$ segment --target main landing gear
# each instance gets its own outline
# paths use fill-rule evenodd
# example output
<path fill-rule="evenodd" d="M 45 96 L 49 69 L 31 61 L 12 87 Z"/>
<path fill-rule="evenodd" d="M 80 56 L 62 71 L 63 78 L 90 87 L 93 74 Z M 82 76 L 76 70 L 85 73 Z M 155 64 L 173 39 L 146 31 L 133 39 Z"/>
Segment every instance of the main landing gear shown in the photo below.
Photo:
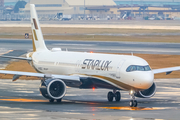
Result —
<path fill-rule="evenodd" d="M 61 103 L 62 99 L 57 99 L 57 101 L 56 99 L 57 103 Z M 50 99 L 49 102 L 52 103 L 56 100 L 53 99 Z"/>
<path fill-rule="evenodd" d="M 109 102 L 112 102 L 114 97 L 115 99 L 115 101 L 118 102 L 121 100 L 121 95 L 119 91 L 113 90 L 113 92 L 110 91 L 110 93 L 109 91 L 107 97 Z"/>
<path fill-rule="evenodd" d="M 130 107 L 137 107 L 138 104 L 136 100 L 135 99 L 135 95 L 134 97 L 135 92 L 133 91 L 134 90 L 130 91 L 130 93 L 132 100 L 130 100 L 130 105 L 129 103 Z"/>

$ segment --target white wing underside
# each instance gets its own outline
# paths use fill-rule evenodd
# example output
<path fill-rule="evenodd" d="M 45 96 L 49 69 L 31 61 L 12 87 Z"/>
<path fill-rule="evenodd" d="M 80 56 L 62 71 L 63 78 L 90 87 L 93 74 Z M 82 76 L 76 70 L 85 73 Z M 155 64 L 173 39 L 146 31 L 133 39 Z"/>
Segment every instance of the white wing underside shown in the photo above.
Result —
<path fill-rule="evenodd" d="M 66 80 L 76 81 L 80 82 L 80 80 L 79 76 L 69 76 L 63 75 L 49 74 L 38 73 L 26 72 L 13 71 L 1 70 L 0 69 L 0 74 L 9 74 L 14 75 L 13 80 L 13 81 L 16 80 L 21 76 L 30 76 L 42 78 L 56 78 L 61 79 L 65 81 Z M 18 77 L 15 77 L 16 76 Z"/>
<path fill-rule="evenodd" d="M 13 81 L 17 80 L 20 76 L 29 76 L 43 78 L 56 78 L 61 79 L 65 81 L 68 80 L 72 81 L 76 81 L 80 82 L 80 80 L 79 76 L 70 76 L 64 75 L 48 74 L 38 73 L 26 72 L 14 71 L 0 70 L 0 74 L 9 74 L 14 75 L 13 80 Z M 29 58 L 20 57 L 8 56 L 0 56 L 0 57 L 7 58 L 15 59 L 24 60 L 30 61 L 33 59 Z"/>
<path fill-rule="evenodd" d="M 8 58 L 15 59 L 24 60 L 31 61 L 33 59 L 29 58 L 21 57 L 7 56 L 0 56 L 0 57 L 4 58 Z"/>
<path fill-rule="evenodd" d="M 168 68 L 157 69 L 151 70 L 155 73 L 153 74 L 164 73 L 169 74 L 173 71 L 180 71 L 180 66 L 176 67 L 172 67 Z"/>

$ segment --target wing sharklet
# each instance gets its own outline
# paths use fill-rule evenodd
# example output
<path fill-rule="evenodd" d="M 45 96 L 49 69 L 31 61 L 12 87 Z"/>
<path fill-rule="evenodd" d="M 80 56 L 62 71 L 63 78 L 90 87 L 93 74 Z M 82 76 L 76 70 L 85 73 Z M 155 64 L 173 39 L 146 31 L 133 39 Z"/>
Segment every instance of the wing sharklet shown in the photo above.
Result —
<path fill-rule="evenodd" d="M 17 78 L 18 80 L 21 75 L 16 75 L 16 73 L 13 77 L 12 81 L 14 82 L 15 80 L 16 82 Z"/>

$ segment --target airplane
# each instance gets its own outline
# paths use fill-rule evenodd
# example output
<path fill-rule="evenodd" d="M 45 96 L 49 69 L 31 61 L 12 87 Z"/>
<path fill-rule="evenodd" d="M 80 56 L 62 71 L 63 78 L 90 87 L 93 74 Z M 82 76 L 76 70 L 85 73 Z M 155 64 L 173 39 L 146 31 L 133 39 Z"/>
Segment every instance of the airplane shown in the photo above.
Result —
<path fill-rule="evenodd" d="M 154 96 L 156 92 L 156 84 L 154 81 L 154 74 L 163 73 L 169 74 L 173 71 L 177 71 L 180 70 L 180 66 L 176 67 L 157 69 L 152 70 L 149 65 L 147 61 L 139 57 L 131 55 L 125 55 L 103 54 L 97 53 L 77 52 L 63 51 L 60 49 L 54 49 L 50 50 L 46 47 L 43 36 L 34 4 L 30 4 L 31 21 L 32 37 L 33 52 L 27 53 L 26 58 L 22 57 L 6 56 L 0 56 L 2 57 L 16 59 L 25 60 L 39 73 L 26 72 L 14 71 L 0 70 L 0 74 L 13 74 L 13 81 L 17 80 L 21 76 L 34 76 L 40 78 L 41 84 L 39 90 L 43 97 L 49 99 L 49 102 L 60 102 L 65 95 L 67 86 L 72 87 L 83 89 L 92 89 L 96 88 L 99 89 L 103 88 L 107 89 L 111 89 L 113 91 L 108 92 L 107 97 L 108 101 L 111 102 L 115 99 L 117 102 L 121 100 L 120 90 L 129 91 L 131 98 L 129 103 L 130 107 L 137 107 L 138 101 L 137 103 L 136 97 L 145 98 L 149 98 Z"/>

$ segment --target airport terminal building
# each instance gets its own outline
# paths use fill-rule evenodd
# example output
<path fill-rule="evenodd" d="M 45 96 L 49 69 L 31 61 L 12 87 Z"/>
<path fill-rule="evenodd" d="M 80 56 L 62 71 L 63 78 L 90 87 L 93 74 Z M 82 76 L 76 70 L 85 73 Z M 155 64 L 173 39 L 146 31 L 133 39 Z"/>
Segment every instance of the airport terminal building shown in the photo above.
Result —
<path fill-rule="evenodd" d="M 174 15 L 175 16 L 180 16 L 180 0 L 114 0 L 114 1 L 118 7 L 118 10 L 115 12 L 117 13 L 126 11 L 133 12 L 133 14 L 140 14 L 142 11 L 144 15 L 145 14 L 168 14 L 172 16 Z"/>
<path fill-rule="evenodd" d="M 26 14 L 30 12 L 30 9 L 29 4 L 35 4 L 36 5 L 36 9 L 39 15 L 40 14 L 55 14 L 60 13 L 73 15 L 71 14 L 84 14 L 85 11 L 85 14 L 101 14 L 102 12 L 102 10 L 85 10 L 86 7 L 91 7 L 96 6 L 100 7 L 105 6 L 114 6 L 116 5 L 114 1 L 112 0 L 47 0 L 42 2 L 42 0 L 30 0 L 30 3 L 27 4 L 24 8 L 20 10 L 21 13 L 25 13 Z M 107 9 L 106 13 L 110 13 Z"/>
<path fill-rule="evenodd" d="M 164 15 L 169 17 L 178 16 L 180 17 L 180 0 L 129 0 L 46 0 L 42 2 L 42 0 L 31 0 L 26 4 L 25 8 L 20 8 L 20 14 L 29 14 L 30 10 L 29 4 L 35 4 L 36 6 L 37 11 L 39 15 L 57 15 L 57 13 L 63 14 L 66 15 L 85 15 L 102 17 L 106 16 L 117 17 L 118 15 L 122 17 L 125 12 L 128 14 L 133 14 L 133 16 L 138 16 L 157 15 L 164 14 Z"/>
<path fill-rule="evenodd" d="M 38 0 L 23 0 L 27 2 L 24 7 L 20 8 L 18 13 L 12 12 L 11 15 L 17 16 L 19 16 L 15 18 L 26 19 L 27 17 L 27 21 L 30 17 L 30 4 L 35 4 L 38 14 L 41 18 L 54 19 L 56 16 L 61 15 L 71 15 L 73 19 L 74 18 L 77 19 L 80 17 L 84 17 L 103 19 L 108 19 L 106 18 L 115 19 L 136 19 L 140 16 L 140 19 L 144 19 L 144 17 L 154 18 L 159 17 L 161 19 L 168 18 L 172 19 L 176 17 L 180 20 L 180 0 L 44 0 L 46 1 Z M 3 12 L 3 6 L 7 6 L 5 7 L 11 6 L 12 8 L 16 5 L 15 0 L 6 0 L 4 3 L 4 0 L 0 0 L 0 14 L 4 13 Z M 6 2 L 9 1 L 11 2 Z"/>
<path fill-rule="evenodd" d="M 3 7 L 4 5 L 4 0 L 0 0 L 0 7 Z"/>

